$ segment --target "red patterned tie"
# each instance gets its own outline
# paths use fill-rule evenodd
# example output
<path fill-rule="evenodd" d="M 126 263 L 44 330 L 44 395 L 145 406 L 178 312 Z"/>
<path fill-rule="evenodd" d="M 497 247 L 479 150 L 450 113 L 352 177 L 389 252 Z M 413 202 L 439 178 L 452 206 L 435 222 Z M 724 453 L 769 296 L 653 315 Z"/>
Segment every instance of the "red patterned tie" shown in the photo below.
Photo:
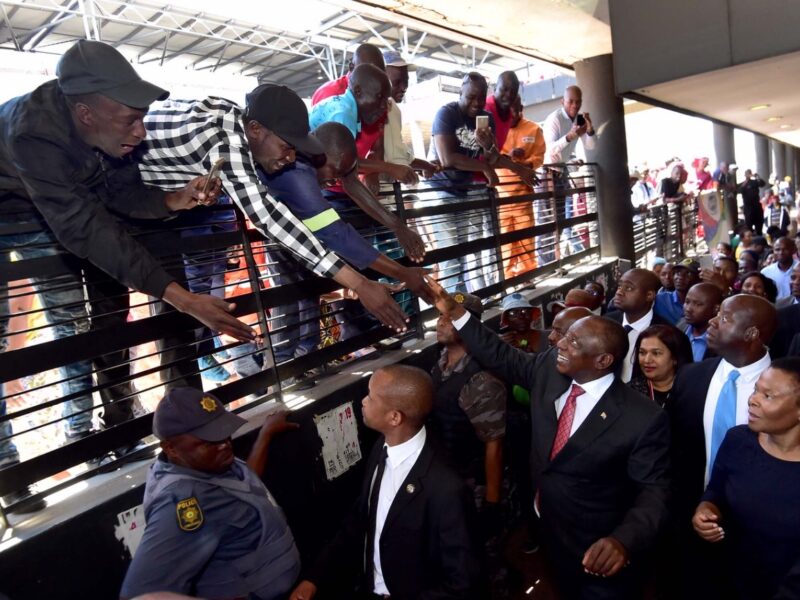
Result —
<path fill-rule="evenodd" d="M 575 414 L 577 397 L 585 393 L 583 389 L 578 384 L 573 384 L 571 388 L 565 404 L 558 419 L 558 425 L 556 434 L 550 455 L 551 462 L 555 457 L 563 448 L 569 439 Z"/>

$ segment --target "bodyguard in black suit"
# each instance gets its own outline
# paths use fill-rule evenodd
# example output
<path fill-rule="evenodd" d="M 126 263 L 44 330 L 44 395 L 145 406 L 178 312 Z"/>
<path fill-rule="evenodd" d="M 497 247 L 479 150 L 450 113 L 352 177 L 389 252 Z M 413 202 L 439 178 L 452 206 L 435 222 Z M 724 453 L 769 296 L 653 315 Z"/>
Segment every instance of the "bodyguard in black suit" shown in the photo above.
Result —
<path fill-rule="evenodd" d="M 735 412 L 731 426 L 747 423 L 747 400 L 758 377 L 770 364 L 770 354 L 766 346 L 774 334 L 777 320 L 775 308 L 763 298 L 741 294 L 724 300 L 717 316 L 709 321 L 708 346 L 719 356 L 686 366 L 678 372 L 667 410 L 670 419 L 672 438 L 671 450 L 672 462 L 672 547 L 666 579 L 673 588 L 670 598 L 694 598 L 725 597 L 724 584 L 719 577 L 721 549 L 700 541 L 692 529 L 691 519 L 704 491 L 711 468 L 709 464 L 715 419 L 725 383 L 735 370 L 734 387 L 736 391 Z"/>
<path fill-rule="evenodd" d="M 605 317 L 620 323 L 626 331 L 628 339 L 628 350 L 621 363 L 620 377 L 625 384 L 630 381 L 634 373 L 638 374 L 638 364 L 633 353 L 639 334 L 653 324 L 669 324 L 667 321 L 653 312 L 653 304 L 661 283 L 660 279 L 651 271 L 635 268 L 624 273 L 620 279 L 614 298 L 614 304 L 619 310 L 609 311 Z"/>
<path fill-rule="evenodd" d="M 430 376 L 420 369 L 403 365 L 394 365 L 377 370 L 370 380 L 368 394 L 362 402 L 364 423 L 382 434 L 368 458 L 361 494 L 339 533 L 291 595 L 291 600 L 311 600 L 319 589 L 328 593 L 342 574 L 358 574 L 359 586 L 356 594 L 325 596 L 368 599 L 387 597 L 398 600 L 463 600 L 480 598 L 480 564 L 474 532 L 474 510 L 473 501 L 463 481 L 441 459 L 425 430 L 424 421 L 432 407 L 433 385 Z"/>
<path fill-rule="evenodd" d="M 627 336 L 620 325 L 602 317 L 589 316 L 574 323 L 555 348 L 538 355 L 525 354 L 501 342 L 496 335 L 467 314 L 437 283 L 428 281 L 437 296 L 436 307 L 452 321 L 473 355 L 487 368 L 510 381 L 516 381 L 531 391 L 532 448 L 530 458 L 531 474 L 543 527 L 543 546 L 553 564 L 555 579 L 565 599 L 639 598 L 643 562 L 667 516 L 669 434 L 667 416 L 657 405 L 625 385 L 613 375 L 614 367 L 627 351 Z"/>

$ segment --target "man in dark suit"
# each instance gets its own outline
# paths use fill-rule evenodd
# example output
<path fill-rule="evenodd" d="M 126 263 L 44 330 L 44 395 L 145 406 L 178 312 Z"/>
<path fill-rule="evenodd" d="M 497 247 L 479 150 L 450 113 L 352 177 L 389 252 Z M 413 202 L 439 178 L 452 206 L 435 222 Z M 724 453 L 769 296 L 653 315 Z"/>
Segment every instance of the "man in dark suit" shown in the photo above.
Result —
<path fill-rule="evenodd" d="M 640 334 L 648 327 L 653 324 L 667 324 L 668 322 L 653 312 L 653 305 L 656 296 L 661 286 L 661 282 L 657 275 L 651 271 L 636 268 L 628 271 L 620 278 L 614 300 L 617 310 L 608 312 L 605 317 L 621 323 L 627 334 L 628 340 L 628 350 L 621 364 L 620 378 L 626 383 L 631 380 L 634 370 L 636 359 L 633 355 L 636 342 Z"/>
<path fill-rule="evenodd" d="M 777 317 L 774 306 L 761 297 L 740 294 L 723 300 L 718 315 L 709 322 L 708 347 L 719 356 L 688 365 L 678 372 L 667 409 L 671 424 L 672 486 L 674 527 L 669 528 L 673 535 L 670 561 L 673 565 L 665 576 L 676 587 L 674 598 L 720 597 L 722 583 L 716 575 L 719 549 L 699 540 L 692 530 L 691 519 L 708 481 L 716 452 L 728 428 L 748 422 L 747 401 L 759 376 L 771 363 L 767 345 L 775 332 Z"/>
<path fill-rule="evenodd" d="M 465 484 L 440 458 L 426 433 L 424 422 L 432 407 L 433 385 L 429 375 L 416 367 L 394 365 L 377 370 L 370 380 L 368 394 L 362 401 L 364 424 L 382 434 L 369 457 L 360 497 L 340 532 L 291 595 L 291 600 L 311 600 L 319 589 L 328 593 L 342 574 L 358 573 L 360 582 L 358 599 L 392 598 L 396 600 L 471 599 L 479 597 L 479 564 L 476 538 L 473 534 L 474 506 Z M 349 594 L 329 597 L 354 597 Z"/>
<path fill-rule="evenodd" d="M 543 546 L 553 567 L 555 580 L 565 599 L 639 598 L 643 564 L 667 515 L 669 435 L 667 416 L 659 407 L 621 382 L 614 374 L 615 367 L 627 352 L 627 335 L 620 325 L 608 319 L 591 315 L 575 322 L 554 349 L 533 356 L 508 346 L 461 307 L 437 283 L 428 280 L 437 297 L 436 308 L 451 320 L 476 360 L 505 379 L 519 382 L 531 391 L 532 448 L 530 456 L 533 487 L 537 490 L 535 504 L 541 516 Z"/>
<path fill-rule="evenodd" d="M 770 347 L 770 353 L 773 359 L 796 355 L 796 348 L 791 355 L 789 349 L 794 338 L 800 331 L 800 264 L 793 269 L 791 277 L 791 292 L 792 296 L 789 304 L 778 309 L 778 328 Z"/>

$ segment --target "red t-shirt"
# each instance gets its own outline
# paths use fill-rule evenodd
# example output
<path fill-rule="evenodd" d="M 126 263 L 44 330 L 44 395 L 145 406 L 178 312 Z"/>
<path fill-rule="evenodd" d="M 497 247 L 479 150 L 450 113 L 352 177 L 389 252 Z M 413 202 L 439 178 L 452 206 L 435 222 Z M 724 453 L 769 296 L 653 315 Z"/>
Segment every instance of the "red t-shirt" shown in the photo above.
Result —
<path fill-rule="evenodd" d="M 508 117 L 505 121 L 500 117 L 494 96 L 489 96 L 486 101 L 485 110 L 494 116 L 496 145 L 498 149 L 502 149 L 504 145 L 510 129 L 512 118 L 511 111 L 508 112 Z"/>

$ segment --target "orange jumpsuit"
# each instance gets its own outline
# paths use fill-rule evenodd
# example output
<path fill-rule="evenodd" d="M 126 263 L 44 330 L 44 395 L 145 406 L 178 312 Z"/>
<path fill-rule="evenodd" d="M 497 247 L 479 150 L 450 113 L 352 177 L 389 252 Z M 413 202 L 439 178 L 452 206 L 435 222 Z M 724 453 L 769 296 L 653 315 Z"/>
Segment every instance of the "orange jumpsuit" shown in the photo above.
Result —
<path fill-rule="evenodd" d="M 511 156 L 515 162 L 523 164 L 533 169 L 537 169 L 543 164 L 546 146 L 542 130 L 537 124 L 522 117 L 516 127 L 511 127 L 501 153 Z M 534 239 L 532 235 L 531 237 L 501 246 L 505 277 L 510 278 L 532 270 L 536 267 Z M 532 227 L 534 224 L 532 200 L 527 199 L 517 204 L 503 205 L 500 210 L 499 221 L 501 234 Z M 501 186 L 498 191 L 501 198 L 533 193 L 531 189 L 522 182 Z M 519 178 L 513 172 L 505 169 L 498 169 L 497 173 L 501 182 Z M 523 157 L 512 157 L 512 151 L 516 148 L 521 148 L 524 152 Z"/>

